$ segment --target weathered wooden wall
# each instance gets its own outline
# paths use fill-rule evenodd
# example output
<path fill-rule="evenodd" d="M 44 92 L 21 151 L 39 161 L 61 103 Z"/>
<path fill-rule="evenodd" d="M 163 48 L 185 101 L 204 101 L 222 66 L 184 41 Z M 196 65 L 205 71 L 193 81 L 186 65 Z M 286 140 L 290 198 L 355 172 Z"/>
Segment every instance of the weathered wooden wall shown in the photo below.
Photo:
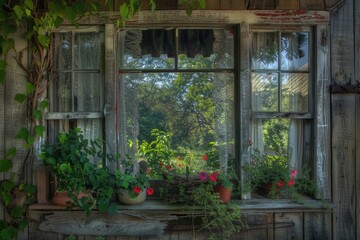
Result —
<path fill-rule="evenodd" d="M 333 88 L 332 93 L 332 161 L 333 165 L 332 176 L 333 187 L 332 191 L 333 201 L 337 206 L 334 212 L 333 223 L 334 239 L 360 239 L 359 223 L 360 219 L 359 209 L 360 205 L 360 186 L 359 182 L 360 166 L 360 155 L 358 150 L 360 146 L 360 124 L 359 120 L 360 106 L 359 90 L 360 78 L 359 62 L 360 52 L 360 40 L 359 36 L 360 30 L 360 3 L 356 0 L 348 0 L 331 12 L 331 71 L 332 84 L 339 88 Z"/>
<path fill-rule="evenodd" d="M 208 9 L 219 10 L 237 9 L 241 10 L 254 9 L 330 9 L 330 26 L 331 48 L 330 54 L 332 83 L 335 87 L 331 94 L 331 149 L 332 153 L 331 162 L 331 182 L 328 183 L 331 188 L 331 198 L 337 207 L 332 211 L 309 212 L 285 209 L 281 211 L 262 213 L 262 211 L 250 211 L 248 219 L 251 227 L 249 231 L 241 233 L 234 239 L 360 239 L 360 176 L 360 150 L 360 98 L 359 94 L 360 78 L 360 1 L 356 0 L 337 1 L 333 0 L 320 1 L 305 1 L 291 0 L 268 1 L 275 5 L 264 5 L 264 1 L 250 1 L 212 0 L 208 2 Z M 0 87 L 0 155 L 13 146 L 20 146 L 14 170 L 19 169 L 27 151 L 21 147 L 21 142 L 14 139 L 17 129 L 26 122 L 26 109 L 15 103 L 13 94 L 24 89 L 20 89 L 25 79 L 24 74 L 13 59 L 15 53 L 11 51 L 6 57 L 9 64 L 7 71 L 6 84 Z M 51 211 L 32 211 L 30 215 L 32 219 L 29 230 L 19 235 L 18 239 L 65 239 L 66 235 L 41 232 L 38 228 L 39 223 L 44 220 L 45 216 L 51 214 Z M 193 239 L 193 231 L 186 226 L 175 224 L 165 230 L 165 235 L 148 239 Z M 158 5 L 160 9 L 170 9 L 177 8 L 177 1 L 174 0 L 162 5 Z M 143 239 L 139 237 L 108 237 L 112 240 L 127 239 Z M 27 43 L 17 41 L 17 50 L 25 47 Z M 77 239 L 88 240 L 96 238 L 92 236 L 78 236 Z M 345 89 L 340 93 L 336 93 L 336 89 Z M 4 216 L 0 210 L 0 217 Z"/>

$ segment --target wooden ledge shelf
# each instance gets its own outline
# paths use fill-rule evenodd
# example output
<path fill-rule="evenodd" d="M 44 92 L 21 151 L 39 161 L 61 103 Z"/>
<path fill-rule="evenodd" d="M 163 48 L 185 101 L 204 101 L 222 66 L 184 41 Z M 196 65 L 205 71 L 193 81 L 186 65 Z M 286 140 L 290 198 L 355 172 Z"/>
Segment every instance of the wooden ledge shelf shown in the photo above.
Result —
<path fill-rule="evenodd" d="M 290 199 L 252 199 L 248 200 L 233 200 L 234 203 L 238 205 L 243 212 L 251 211 L 272 212 L 311 212 L 322 211 L 335 208 L 335 205 L 327 200 L 306 199 L 302 199 L 298 201 Z M 190 212 L 193 213 L 197 210 L 201 210 L 201 207 L 173 204 L 168 204 L 161 200 L 147 200 L 141 204 L 135 205 L 118 205 L 118 212 L 138 211 L 161 212 L 166 212 L 170 214 L 185 214 Z M 33 204 L 29 207 L 30 211 L 64 211 L 66 207 L 54 205 L 50 202 L 47 203 Z"/>

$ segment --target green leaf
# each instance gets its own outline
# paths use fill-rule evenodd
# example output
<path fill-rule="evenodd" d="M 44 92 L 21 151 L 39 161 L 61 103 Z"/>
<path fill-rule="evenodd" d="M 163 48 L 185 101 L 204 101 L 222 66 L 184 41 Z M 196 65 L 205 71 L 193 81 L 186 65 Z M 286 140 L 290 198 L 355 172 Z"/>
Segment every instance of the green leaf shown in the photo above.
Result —
<path fill-rule="evenodd" d="M 0 83 L 3 84 L 5 80 L 6 73 L 5 69 L 6 71 L 6 66 L 7 66 L 6 62 L 4 60 L 0 60 Z"/>
<path fill-rule="evenodd" d="M 34 8 L 34 5 L 32 0 L 25 0 L 24 2 L 25 6 L 29 8 L 31 10 L 35 9 Z"/>
<path fill-rule="evenodd" d="M 36 186 L 31 184 L 32 185 L 26 185 L 25 188 L 25 192 L 29 194 L 34 194 L 37 190 Z"/>
<path fill-rule="evenodd" d="M 129 15 L 129 8 L 127 4 L 125 3 L 123 3 L 120 7 L 120 14 L 122 19 L 124 20 L 128 19 Z"/>
<path fill-rule="evenodd" d="M 23 103 L 26 99 L 26 95 L 24 94 L 16 94 L 15 99 L 18 103 Z"/>
<path fill-rule="evenodd" d="M 24 209 L 18 206 L 16 206 L 10 210 L 10 214 L 12 217 L 19 218 L 22 216 L 23 216 L 24 212 Z"/>
<path fill-rule="evenodd" d="M 20 231 L 24 231 L 24 230 L 28 224 L 28 221 L 26 219 L 22 219 L 19 223 L 18 228 Z"/>
<path fill-rule="evenodd" d="M 1 195 L 2 200 L 5 206 L 6 206 L 12 201 L 12 197 L 10 193 L 6 192 L 3 191 Z"/>
<path fill-rule="evenodd" d="M 45 131 L 45 127 L 43 125 L 39 125 L 35 127 L 35 129 L 36 135 L 41 137 L 41 135 L 42 137 Z"/>
<path fill-rule="evenodd" d="M 0 159 L 0 172 L 5 172 L 12 168 L 13 164 L 12 160 L 6 159 Z"/>
<path fill-rule="evenodd" d="M 35 90 L 35 85 L 33 83 L 27 82 L 26 85 L 26 94 L 29 94 L 34 92 Z"/>
<path fill-rule="evenodd" d="M 13 190 L 15 187 L 16 186 L 15 182 L 9 180 L 5 180 L 2 184 L 2 188 L 3 187 L 5 191 L 9 192 Z"/>
<path fill-rule="evenodd" d="M 76 18 L 76 15 L 74 11 L 71 7 L 67 7 L 65 10 L 64 14 L 66 18 L 67 19 L 68 19 L 70 23 L 74 22 Z"/>
<path fill-rule="evenodd" d="M 25 9 L 26 16 L 29 17 L 31 15 L 31 11 L 29 9 Z"/>
<path fill-rule="evenodd" d="M 199 6 L 201 9 L 205 9 L 206 5 L 206 0 L 198 0 Z"/>
<path fill-rule="evenodd" d="M 40 110 L 39 109 L 35 109 L 33 113 L 33 115 L 35 119 L 40 120 L 42 118 L 42 114 Z"/>
<path fill-rule="evenodd" d="M 14 39 L 4 39 L 1 43 L 0 47 L 1 47 L 0 53 L 5 54 L 11 49 L 14 47 Z"/>
<path fill-rule="evenodd" d="M 16 154 L 16 147 L 13 147 L 9 149 L 6 154 L 5 157 L 6 158 L 8 159 L 12 157 Z"/>
<path fill-rule="evenodd" d="M 19 20 L 20 19 L 21 19 L 24 13 L 23 9 L 18 5 L 16 5 L 13 9 L 15 13 Z"/>
<path fill-rule="evenodd" d="M 46 48 L 48 48 L 50 43 L 50 37 L 46 35 L 42 34 L 44 33 L 40 33 L 37 35 L 37 39 L 42 46 Z"/>
<path fill-rule="evenodd" d="M 13 240 L 11 239 L 15 238 L 16 234 L 16 228 L 12 226 L 9 226 L 1 230 L 0 235 L 2 240 Z"/>
<path fill-rule="evenodd" d="M 46 109 L 48 105 L 48 101 L 46 100 L 42 100 L 40 103 L 40 107 L 42 110 Z"/>
<path fill-rule="evenodd" d="M 30 145 L 32 145 L 34 143 L 35 139 L 33 136 L 29 135 L 27 139 L 27 143 Z"/>
<path fill-rule="evenodd" d="M 29 133 L 28 129 L 24 127 L 20 129 L 17 133 L 15 137 L 17 139 L 22 139 L 26 141 L 28 139 Z"/>

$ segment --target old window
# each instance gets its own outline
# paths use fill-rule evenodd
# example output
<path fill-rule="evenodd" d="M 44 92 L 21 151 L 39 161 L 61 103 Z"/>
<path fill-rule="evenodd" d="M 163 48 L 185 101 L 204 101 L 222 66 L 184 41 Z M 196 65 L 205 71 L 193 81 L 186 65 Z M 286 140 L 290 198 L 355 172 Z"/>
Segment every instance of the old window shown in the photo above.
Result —
<path fill-rule="evenodd" d="M 121 152 L 131 154 L 135 159 L 138 146 L 143 140 L 151 142 L 151 130 L 156 129 L 172 133 L 172 145 L 176 153 L 175 158 L 170 160 L 171 167 L 176 168 L 177 172 L 185 173 L 185 167 L 194 171 L 198 171 L 203 167 L 202 156 L 208 151 L 210 143 L 216 143 L 216 150 L 220 156 L 221 168 L 228 169 L 229 159 L 234 159 L 234 140 L 235 136 L 234 115 L 234 35 L 232 30 L 223 28 L 197 29 L 184 28 L 134 29 L 129 29 L 119 32 L 117 45 L 118 51 L 119 77 L 118 75 L 120 114 L 119 112 L 120 140 L 119 145 Z M 182 157 L 180 161 L 176 161 L 178 155 Z"/>
<path fill-rule="evenodd" d="M 310 29 L 302 28 L 298 30 L 284 31 L 278 31 L 275 29 L 257 29 L 252 29 L 251 50 L 251 132 L 252 148 L 268 155 L 276 155 L 285 156 L 293 167 L 300 169 L 307 165 L 310 169 L 313 165 L 313 119 L 314 103 L 313 89 L 311 55 L 311 40 L 312 38 Z"/>
<path fill-rule="evenodd" d="M 48 94 L 50 101 L 49 111 L 47 115 L 48 123 L 49 137 L 54 139 L 59 132 L 67 131 L 71 128 L 77 127 L 82 128 L 85 136 L 91 138 L 102 136 L 103 128 L 103 116 L 102 111 L 103 107 L 104 57 L 104 33 L 99 27 L 82 27 L 74 29 L 68 29 L 54 33 L 53 46 L 53 65 L 55 74 L 55 78 L 49 87 Z"/>

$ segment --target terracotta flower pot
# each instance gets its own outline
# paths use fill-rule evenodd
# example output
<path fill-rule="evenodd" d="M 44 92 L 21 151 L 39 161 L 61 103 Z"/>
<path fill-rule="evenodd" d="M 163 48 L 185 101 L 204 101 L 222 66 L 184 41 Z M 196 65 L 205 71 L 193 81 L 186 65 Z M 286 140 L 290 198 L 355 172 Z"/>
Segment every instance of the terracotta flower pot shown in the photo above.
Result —
<path fill-rule="evenodd" d="M 56 191 L 53 196 L 52 201 L 55 205 L 64 206 L 70 206 L 73 201 L 69 196 L 68 198 L 68 192 L 64 191 L 60 192 Z M 79 199 L 80 199 L 85 196 L 88 196 L 88 193 L 82 192 L 80 192 L 77 197 Z"/>
<path fill-rule="evenodd" d="M 214 192 L 219 193 L 220 198 L 223 203 L 228 203 L 230 201 L 231 197 L 232 189 L 224 187 L 220 185 L 218 185 L 214 187 Z"/>
<path fill-rule="evenodd" d="M 119 202 L 120 202 L 127 205 L 132 205 L 139 204 L 145 201 L 147 195 L 146 194 L 146 189 L 142 190 L 135 198 L 132 198 L 129 194 L 129 189 L 120 189 L 117 194 Z"/>

